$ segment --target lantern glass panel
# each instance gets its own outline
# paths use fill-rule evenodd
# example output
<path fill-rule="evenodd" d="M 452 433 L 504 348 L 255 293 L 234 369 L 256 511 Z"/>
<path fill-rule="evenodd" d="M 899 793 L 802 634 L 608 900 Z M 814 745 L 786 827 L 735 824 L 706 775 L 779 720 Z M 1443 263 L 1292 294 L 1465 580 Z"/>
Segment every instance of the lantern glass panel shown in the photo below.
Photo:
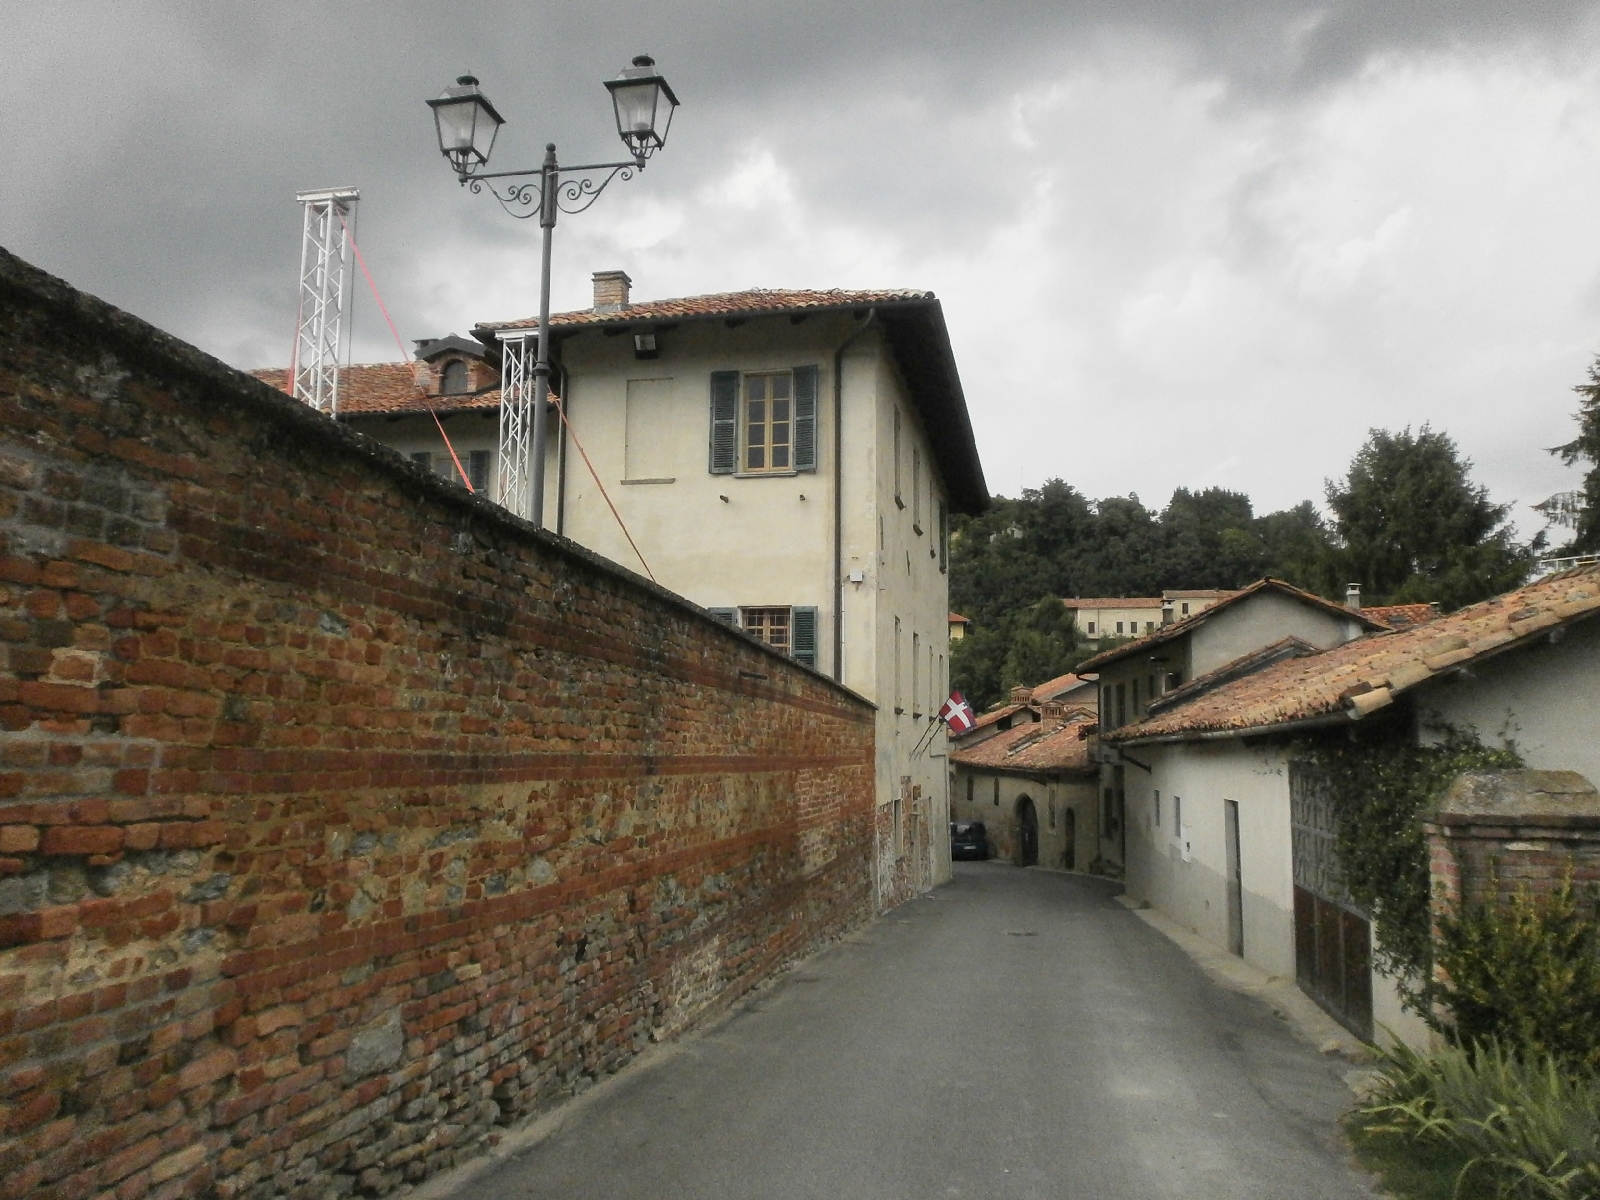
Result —
<path fill-rule="evenodd" d="M 612 88 L 619 134 L 626 140 L 632 142 L 657 142 L 654 127 L 660 86 L 653 80 L 626 84 Z"/>
<path fill-rule="evenodd" d="M 457 155 L 475 150 L 474 131 L 479 111 L 476 97 L 463 97 L 434 105 L 441 151 L 447 154 Z"/>

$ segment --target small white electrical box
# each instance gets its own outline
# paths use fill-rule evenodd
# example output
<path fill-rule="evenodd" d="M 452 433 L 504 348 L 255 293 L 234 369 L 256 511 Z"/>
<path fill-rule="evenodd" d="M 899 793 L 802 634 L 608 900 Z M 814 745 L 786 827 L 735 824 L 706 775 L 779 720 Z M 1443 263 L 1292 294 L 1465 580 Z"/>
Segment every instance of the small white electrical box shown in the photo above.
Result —
<path fill-rule="evenodd" d="M 860 584 L 864 582 L 864 570 L 857 569 L 850 572 L 848 578 L 851 583 Z"/>

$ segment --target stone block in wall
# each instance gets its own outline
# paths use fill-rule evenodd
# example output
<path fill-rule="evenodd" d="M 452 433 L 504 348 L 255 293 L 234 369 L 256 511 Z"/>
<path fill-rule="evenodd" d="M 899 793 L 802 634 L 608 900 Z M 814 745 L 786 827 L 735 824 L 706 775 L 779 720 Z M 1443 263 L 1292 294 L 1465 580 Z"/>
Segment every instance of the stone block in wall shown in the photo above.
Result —
<path fill-rule="evenodd" d="M 1600 881 L 1600 791 L 1578 772 L 1517 769 L 1465 772 L 1457 778 L 1425 824 L 1435 911 L 1451 910 L 1463 903 L 1489 900 L 1491 883 L 1500 898 L 1522 889 L 1549 891 L 1570 875 L 1576 883 Z"/>

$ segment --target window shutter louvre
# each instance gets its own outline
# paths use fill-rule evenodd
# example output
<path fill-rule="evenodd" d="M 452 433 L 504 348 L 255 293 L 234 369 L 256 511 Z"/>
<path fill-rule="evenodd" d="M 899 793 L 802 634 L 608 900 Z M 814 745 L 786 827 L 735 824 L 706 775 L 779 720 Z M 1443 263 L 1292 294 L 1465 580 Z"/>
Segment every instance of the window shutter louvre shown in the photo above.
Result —
<path fill-rule="evenodd" d="M 710 423 L 709 472 L 715 474 L 735 473 L 738 457 L 738 407 L 740 374 L 736 371 L 713 371 L 710 378 Z"/>
<path fill-rule="evenodd" d="M 713 607 L 706 610 L 713 616 L 731 626 L 738 627 L 738 613 L 736 608 L 726 607 Z"/>
<path fill-rule="evenodd" d="M 793 367 L 795 416 L 794 433 L 794 468 L 799 471 L 815 471 L 817 467 L 816 447 L 817 443 L 816 428 L 818 369 L 816 365 Z"/>
<path fill-rule="evenodd" d="M 817 637 L 818 609 L 813 606 L 791 608 L 791 654 L 796 661 L 813 668 L 817 668 Z"/>

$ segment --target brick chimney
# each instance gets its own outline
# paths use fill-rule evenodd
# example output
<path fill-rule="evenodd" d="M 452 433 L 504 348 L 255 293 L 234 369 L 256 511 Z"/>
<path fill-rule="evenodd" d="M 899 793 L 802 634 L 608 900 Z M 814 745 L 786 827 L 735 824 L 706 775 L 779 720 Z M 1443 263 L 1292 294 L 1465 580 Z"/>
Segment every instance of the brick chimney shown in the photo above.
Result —
<path fill-rule="evenodd" d="M 1010 702 L 1016 704 L 1025 704 L 1031 702 L 1032 698 L 1033 689 L 1029 687 L 1019 685 L 1013 687 L 1010 691 Z"/>
<path fill-rule="evenodd" d="M 593 272 L 593 311 L 597 313 L 619 312 L 629 307 L 631 279 L 624 271 L 619 270 Z"/>

